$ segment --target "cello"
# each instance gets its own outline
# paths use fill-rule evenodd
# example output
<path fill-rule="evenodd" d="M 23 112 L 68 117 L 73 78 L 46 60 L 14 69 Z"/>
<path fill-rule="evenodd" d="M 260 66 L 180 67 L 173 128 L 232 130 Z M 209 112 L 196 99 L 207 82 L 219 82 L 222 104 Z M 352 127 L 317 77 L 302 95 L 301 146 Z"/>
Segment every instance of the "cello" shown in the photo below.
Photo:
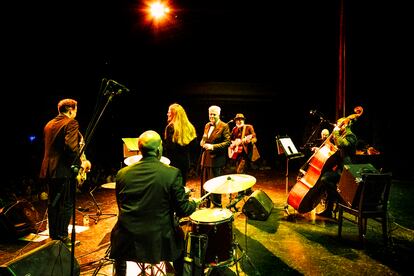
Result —
<path fill-rule="evenodd" d="M 338 149 L 332 140 L 333 136 L 333 131 L 325 140 L 319 148 L 313 154 L 304 165 L 300 168 L 296 183 L 289 193 L 287 203 L 300 213 L 306 213 L 314 209 L 319 203 L 324 195 L 324 190 L 320 188 L 317 184 L 321 176 L 325 170 L 327 168 L 335 166 Z M 345 118 L 339 119 L 335 127 L 342 129 L 348 125 L 351 121 L 355 120 L 362 115 L 363 109 L 360 105 L 354 108 L 355 115 L 354 113 Z"/>

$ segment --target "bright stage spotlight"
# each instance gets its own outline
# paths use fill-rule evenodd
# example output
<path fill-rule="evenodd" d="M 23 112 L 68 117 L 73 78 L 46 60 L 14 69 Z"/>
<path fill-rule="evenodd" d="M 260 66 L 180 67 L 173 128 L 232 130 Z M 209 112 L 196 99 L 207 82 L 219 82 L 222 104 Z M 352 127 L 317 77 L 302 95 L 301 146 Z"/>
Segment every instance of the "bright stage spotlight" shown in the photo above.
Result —
<path fill-rule="evenodd" d="M 159 2 L 155 2 L 155 3 L 150 4 L 149 10 L 151 17 L 152 17 L 156 20 L 161 20 L 170 12 L 170 8 L 164 3 Z"/>

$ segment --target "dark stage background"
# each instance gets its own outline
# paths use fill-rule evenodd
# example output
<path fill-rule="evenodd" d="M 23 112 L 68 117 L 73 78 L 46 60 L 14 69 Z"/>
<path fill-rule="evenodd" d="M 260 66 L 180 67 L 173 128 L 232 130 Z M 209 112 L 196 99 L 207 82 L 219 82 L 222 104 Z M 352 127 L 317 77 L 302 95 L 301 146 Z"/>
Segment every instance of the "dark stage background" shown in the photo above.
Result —
<path fill-rule="evenodd" d="M 103 113 L 86 152 L 95 167 L 105 169 L 118 168 L 123 164 L 121 137 L 137 137 L 143 130 L 152 129 L 162 132 L 165 126 L 168 105 L 174 102 L 182 103 L 200 135 L 208 116 L 208 106 L 215 104 L 222 107 L 222 120 L 228 121 L 241 111 L 256 128 L 263 165 L 277 168 L 284 158 L 277 155 L 275 140 L 276 135 L 288 135 L 298 147 L 302 146 L 320 119 L 309 114 L 309 110 L 319 110 L 329 122 L 335 122 L 335 106 L 338 70 L 338 49 L 340 1 L 225 1 L 221 0 L 177 1 L 168 25 L 155 27 L 144 20 L 141 1 L 52 1 L 11 4 L 3 10 L 10 15 L 4 31 L 3 46 L 3 79 L 4 108 L 8 109 L 3 114 L 8 183 L 14 183 L 25 177 L 37 177 L 43 151 L 41 138 L 44 124 L 56 114 L 56 104 L 61 98 L 72 97 L 79 101 L 78 119 L 85 132 L 97 105 L 106 103 L 108 97 L 99 94 L 101 82 L 105 79 L 112 79 L 128 87 L 130 91 L 114 96 Z M 412 179 L 411 164 L 413 150 L 407 137 L 411 118 L 409 98 L 412 90 L 408 71 L 410 54 L 408 10 L 403 1 L 344 1 L 344 10 L 346 33 L 346 115 L 352 114 L 354 106 L 361 105 L 365 111 L 354 128 L 362 143 L 372 145 L 380 151 L 384 169 L 392 171 L 395 177 Z"/>

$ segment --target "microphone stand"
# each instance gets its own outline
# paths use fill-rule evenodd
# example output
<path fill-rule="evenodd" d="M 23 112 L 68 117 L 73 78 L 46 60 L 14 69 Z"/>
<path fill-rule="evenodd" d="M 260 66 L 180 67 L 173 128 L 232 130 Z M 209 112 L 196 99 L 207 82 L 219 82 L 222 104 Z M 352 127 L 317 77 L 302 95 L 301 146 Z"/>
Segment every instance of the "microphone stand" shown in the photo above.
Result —
<path fill-rule="evenodd" d="M 79 171 L 79 167 L 76 164 L 82 155 L 89 144 L 91 140 L 93 134 L 104 112 L 108 105 L 112 100 L 113 96 L 120 94 L 120 90 L 114 91 L 110 91 L 106 89 L 111 86 L 109 86 L 111 80 L 108 80 L 104 89 L 105 93 L 102 95 L 106 96 L 109 95 L 109 96 L 99 115 L 95 121 L 95 116 L 93 116 L 91 121 L 89 124 L 85 138 L 85 143 L 73 162 L 71 167 L 73 172 L 74 176 L 72 180 L 74 185 L 71 187 L 73 207 L 72 212 L 72 223 L 71 242 L 72 240 L 71 249 L 71 268 L 70 275 L 73 276 L 74 274 L 75 247 L 76 235 L 75 225 L 76 221 L 76 187 L 75 183 L 76 179 L 75 178 Z"/>
<path fill-rule="evenodd" d="M 322 123 L 325 120 L 322 118 L 320 118 L 320 121 L 317 127 L 315 127 L 313 131 L 309 137 L 308 138 L 304 145 L 300 148 L 303 150 L 305 149 L 312 143 L 309 143 L 313 140 L 315 140 L 315 137 L 318 130 L 320 130 Z"/>
<path fill-rule="evenodd" d="M 320 120 L 317 126 L 318 127 L 315 127 L 313 131 L 305 143 L 301 148 L 302 150 L 306 149 L 309 144 L 311 144 L 310 142 L 315 139 L 316 132 L 320 130 L 323 123 L 326 123 L 332 126 L 334 126 L 334 124 L 327 120 L 318 112 L 317 113 L 316 111 L 310 114 L 314 115 L 318 114 Z"/>

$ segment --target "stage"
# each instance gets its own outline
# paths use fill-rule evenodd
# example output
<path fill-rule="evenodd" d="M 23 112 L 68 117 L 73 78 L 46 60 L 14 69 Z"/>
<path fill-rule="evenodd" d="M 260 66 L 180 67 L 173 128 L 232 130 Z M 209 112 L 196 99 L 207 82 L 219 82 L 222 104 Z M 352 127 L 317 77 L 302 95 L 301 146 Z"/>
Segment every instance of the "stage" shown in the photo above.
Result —
<path fill-rule="evenodd" d="M 390 223 L 390 242 L 386 247 L 382 240 L 381 224 L 369 219 L 365 245 L 361 246 L 358 240 L 358 227 L 350 222 L 344 222 L 341 240 L 337 237 L 338 226 L 336 220 L 323 218 L 311 213 L 299 214 L 289 207 L 289 216 L 285 209 L 287 197 L 284 172 L 266 168 L 258 168 L 247 173 L 257 179 L 252 187 L 253 191 L 257 191 L 270 198 L 272 207 L 267 203 L 262 204 L 269 213 L 264 220 L 254 219 L 244 214 L 242 209 L 250 197 L 246 197 L 236 205 L 237 211 L 233 208 L 230 209 L 203 211 L 207 213 L 218 211 L 224 214 L 223 219 L 213 223 L 219 230 L 217 236 L 211 238 L 210 253 L 233 247 L 233 241 L 228 240 L 227 235 L 234 235 L 241 258 L 234 262 L 213 271 L 221 275 L 237 275 L 237 269 L 240 275 L 402 275 L 408 275 L 411 268 L 411 261 L 414 254 L 414 216 L 412 212 L 414 205 L 412 201 L 414 190 L 412 183 L 397 181 L 393 181 L 389 203 Z M 78 192 L 76 204 L 76 239 L 81 242 L 75 249 L 74 255 L 82 275 L 112 275 L 112 263 L 104 258 L 110 244 L 109 240 L 110 232 L 116 221 L 117 211 L 114 186 L 105 182 L 93 191 L 94 198 L 87 192 Z M 48 236 L 39 242 L 12 240 L 2 241 L 0 245 L 0 265 L 11 264 L 18 267 L 19 263 L 40 254 L 38 248 L 50 243 Z M 45 201 L 38 200 L 31 202 L 38 213 L 37 225 L 40 233 L 46 229 L 45 210 Z M 187 183 L 191 197 L 199 197 L 199 180 L 194 176 Z M 180 225 L 186 233 L 192 233 L 192 226 L 196 223 L 193 218 L 182 219 Z M 35 265 L 48 266 L 52 262 L 49 258 L 41 261 Z M 295 174 L 289 176 L 289 190 L 295 183 Z M 229 195 L 223 194 L 224 207 L 229 201 Z M 71 258 L 71 253 L 66 251 L 66 259 Z M 89 223 L 83 219 L 89 215 Z M 100 210 L 96 208 L 95 200 Z"/>

